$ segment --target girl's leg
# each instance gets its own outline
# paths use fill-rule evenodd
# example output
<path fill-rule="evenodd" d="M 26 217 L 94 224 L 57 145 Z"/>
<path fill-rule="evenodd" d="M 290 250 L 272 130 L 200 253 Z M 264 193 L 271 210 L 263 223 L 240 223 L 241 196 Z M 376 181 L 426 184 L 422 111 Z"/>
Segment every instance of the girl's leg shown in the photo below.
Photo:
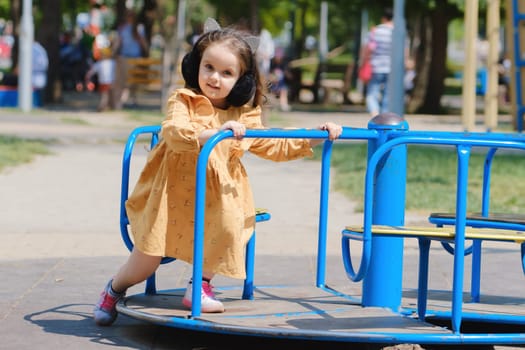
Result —
<path fill-rule="evenodd" d="M 371 79 L 368 83 L 367 88 L 366 103 L 367 109 L 371 116 L 373 117 L 380 113 L 380 109 L 379 100 L 381 92 L 380 90 L 381 84 L 380 78 L 378 74 L 373 74 Z"/>
<path fill-rule="evenodd" d="M 388 86 L 388 75 L 386 74 L 384 74 L 383 81 L 382 96 L 381 109 L 381 113 L 389 112 L 389 105 Z"/>
<path fill-rule="evenodd" d="M 115 78 L 113 88 L 115 107 L 117 110 L 121 109 L 123 104 L 122 95 L 125 88 L 126 87 L 128 66 L 126 57 L 120 56 L 117 57 L 116 66 Z"/>
<path fill-rule="evenodd" d="M 117 292 L 125 292 L 130 287 L 144 281 L 154 273 L 160 265 L 161 257 L 147 255 L 136 249 L 133 249 L 132 252 L 127 261 L 113 278 L 112 285 L 113 290 Z"/>
<path fill-rule="evenodd" d="M 145 280 L 156 271 L 161 261 L 161 257 L 149 256 L 133 248 L 132 253 L 125 264 L 121 268 L 111 281 L 109 281 L 100 296 L 99 300 L 95 306 L 93 313 L 95 323 L 101 326 L 109 326 L 114 322 L 118 314 L 116 308 L 117 303 L 124 297 L 127 289 L 132 286 Z"/>
<path fill-rule="evenodd" d="M 108 107 L 109 103 L 109 91 L 101 91 L 100 94 L 100 99 L 98 109 L 98 111 L 103 111 Z"/>
<path fill-rule="evenodd" d="M 206 280 L 211 281 L 211 279 L 216 275 L 212 272 L 206 271 L 203 271 L 203 279 Z"/>

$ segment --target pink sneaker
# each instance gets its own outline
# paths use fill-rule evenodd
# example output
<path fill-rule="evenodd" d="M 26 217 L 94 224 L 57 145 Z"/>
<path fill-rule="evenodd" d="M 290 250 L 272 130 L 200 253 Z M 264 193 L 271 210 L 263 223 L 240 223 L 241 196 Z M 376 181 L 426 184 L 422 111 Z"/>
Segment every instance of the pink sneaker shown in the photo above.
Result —
<path fill-rule="evenodd" d="M 220 301 L 216 299 L 214 294 L 212 290 L 213 286 L 208 282 L 202 280 L 201 291 L 201 311 L 205 313 L 221 313 L 225 311 L 224 306 Z M 185 294 L 183 298 L 183 304 L 190 309 L 192 305 L 192 281 L 190 280 L 186 289 Z"/>
<path fill-rule="evenodd" d="M 94 319 L 96 324 L 100 326 L 110 326 L 116 319 L 118 314 L 116 308 L 117 302 L 125 296 L 125 293 L 121 293 L 117 294 L 111 291 L 111 286 L 112 280 L 110 280 L 102 292 L 100 298 L 93 311 Z"/>

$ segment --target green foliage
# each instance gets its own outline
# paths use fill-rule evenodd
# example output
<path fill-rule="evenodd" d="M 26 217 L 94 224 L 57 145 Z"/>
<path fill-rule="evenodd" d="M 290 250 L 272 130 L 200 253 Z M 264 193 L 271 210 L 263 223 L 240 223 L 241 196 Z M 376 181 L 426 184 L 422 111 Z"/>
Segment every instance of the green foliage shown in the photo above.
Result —
<path fill-rule="evenodd" d="M 406 210 L 411 211 L 425 212 L 438 211 L 454 211 L 455 207 L 456 170 L 457 165 L 455 149 L 448 147 L 422 146 L 410 145 L 407 152 L 407 167 Z M 492 166 L 491 195 L 490 208 L 492 212 L 518 213 L 523 211 L 525 204 L 525 182 L 521 180 L 525 177 L 525 169 L 523 165 L 523 156 L 511 153 L 496 154 Z M 352 200 L 357 201 L 362 209 L 364 181 L 367 159 L 367 148 L 365 143 L 361 142 L 334 145 L 332 157 L 332 166 L 335 171 L 335 189 L 342 192 Z M 481 196 L 485 153 L 478 151 L 472 153 L 469 166 L 468 210 L 477 212 L 481 210 Z M 320 148 L 315 148 L 315 159 L 320 159 L 321 153 Z M 512 190 L 509 190 L 509 184 L 512 184 Z"/>
<path fill-rule="evenodd" d="M 270 8 L 265 6 L 261 8 L 259 13 L 260 17 L 261 27 L 267 29 L 274 36 L 280 35 L 285 27 L 285 23 L 290 20 L 290 14 L 293 10 L 293 4 L 290 2 L 277 1 L 274 7 Z"/>
<path fill-rule="evenodd" d="M 50 153 L 44 141 L 22 139 L 14 136 L 4 135 L 0 135 L 0 170 L 9 166 L 14 166 L 23 163 L 31 162 L 36 155 L 46 155 Z"/>
<path fill-rule="evenodd" d="M 10 4 L 11 0 L 0 0 L 0 18 L 2 18 L 6 19 L 10 17 L 9 11 L 10 9 Z"/>

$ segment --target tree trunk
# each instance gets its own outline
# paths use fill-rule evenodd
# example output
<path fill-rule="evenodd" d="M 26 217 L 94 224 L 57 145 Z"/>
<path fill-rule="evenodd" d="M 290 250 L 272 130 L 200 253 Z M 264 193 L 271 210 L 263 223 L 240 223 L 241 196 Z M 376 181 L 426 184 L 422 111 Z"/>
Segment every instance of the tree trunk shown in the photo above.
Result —
<path fill-rule="evenodd" d="M 448 8 L 441 6 L 436 8 L 431 12 L 430 19 L 432 31 L 431 41 L 432 51 L 432 58 L 429 66 L 427 91 L 424 102 L 419 111 L 423 113 L 429 113 L 436 114 L 442 112 L 441 102 L 441 98 L 444 92 L 444 83 L 446 75 L 446 62 L 447 54 L 448 32 L 448 26 L 451 17 L 446 13 Z"/>
<path fill-rule="evenodd" d="M 60 76 L 60 57 L 59 53 L 60 47 L 58 32 L 59 34 L 61 27 L 61 11 L 60 0 L 47 0 L 45 6 L 42 6 L 42 24 L 34 27 L 36 28 L 35 40 L 41 43 L 47 53 L 49 61 L 49 66 L 47 74 L 47 84 L 45 89 L 44 100 L 45 103 L 52 103 L 61 101 L 62 97 L 62 90 Z"/>
<path fill-rule="evenodd" d="M 15 41 L 12 50 L 12 57 L 11 55 L 12 63 L 13 68 L 18 65 L 19 49 L 19 37 L 20 27 L 21 9 L 22 3 L 21 5 L 21 0 L 13 0 L 11 3 L 10 14 L 10 18 L 13 24 L 13 29 L 14 33 L 13 33 Z"/>
<path fill-rule="evenodd" d="M 434 114 L 442 113 L 441 100 L 445 87 L 445 80 L 447 73 L 447 65 L 448 25 L 452 19 L 462 16 L 462 12 L 455 3 L 451 3 L 447 0 L 435 0 L 432 9 L 425 7 L 418 10 L 409 17 L 417 19 L 412 24 L 415 34 L 412 39 L 413 47 L 413 56 L 415 60 L 416 68 L 416 74 L 414 85 L 413 94 L 407 106 L 407 113 L 413 113 L 417 112 Z"/>
<path fill-rule="evenodd" d="M 144 25 L 146 38 L 148 43 L 148 47 L 152 46 L 151 45 L 151 41 L 153 32 L 153 26 L 156 19 L 158 5 L 156 0 L 145 0 L 142 8 L 138 16 L 138 21 Z"/>
<path fill-rule="evenodd" d="M 117 0 L 115 6 L 115 18 L 114 29 L 116 30 L 120 24 L 124 22 L 125 18 L 126 6 L 126 0 Z"/>
<path fill-rule="evenodd" d="M 258 0 L 250 0 L 250 28 L 252 33 L 257 35 L 259 34 L 261 30 L 261 25 L 260 27 L 258 12 L 259 14 L 259 4 Z"/>
<path fill-rule="evenodd" d="M 432 29 L 429 17 L 427 16 L 417 18 L 414 28 L 413 49 L 412 56 L 416 64 L 416 75 L 412 95 L 408 103 L 407 108 L 407 113 L 415 113 L 424 103 L 429 82 L 430 69 L 432 57 Z"/>

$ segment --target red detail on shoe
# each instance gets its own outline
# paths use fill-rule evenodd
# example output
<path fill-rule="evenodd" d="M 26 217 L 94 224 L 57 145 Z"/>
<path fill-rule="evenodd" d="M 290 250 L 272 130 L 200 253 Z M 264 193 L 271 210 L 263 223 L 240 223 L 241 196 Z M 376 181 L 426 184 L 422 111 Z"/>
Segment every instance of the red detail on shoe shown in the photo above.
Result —
<path fill-rule="evenodd" d="M 117 302 L 120 300 L 120 297 L 115 297 L 113 296 L 105 290 L 101 293 L 101 296 L 99 302 L 97 306 L 98 308 L 108 312 L 111 313 L 115 311 Z"/>
<path fill-rule="evenodd" d="M 204 294 L 212 299 L 216 299 L 215 295 L 214 294 L 212 289 L 213 287 L 210 283 L 203 281 L 202 286 L 202 291 Z"/>
<path fill-rule="evenodd" d="M 216 298 L 212 290 L 213 286 L 207 281 L 203 281 L 201 284 L 201 311 L 205 313 L 220 313 L 224 312 L 224 305 L 218 300 Z M 190 309 L 192 308 L 192 284 L 190 281 L 189 283 L 182 301 L 183 305 Z"/>

